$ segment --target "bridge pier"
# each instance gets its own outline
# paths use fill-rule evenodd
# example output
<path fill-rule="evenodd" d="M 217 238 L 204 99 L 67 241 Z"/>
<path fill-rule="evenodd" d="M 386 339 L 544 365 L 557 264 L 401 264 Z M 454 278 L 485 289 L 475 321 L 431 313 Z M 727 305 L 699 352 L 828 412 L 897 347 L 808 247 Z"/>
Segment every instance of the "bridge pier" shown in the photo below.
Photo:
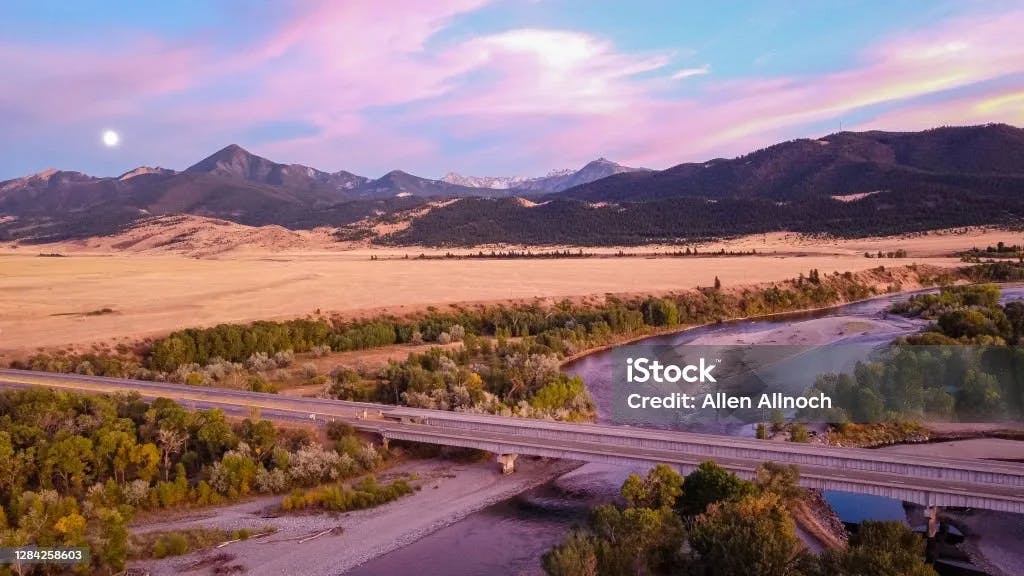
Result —
<path fill-rule="evenodd" d="M 510 453 L 512 454 L 498 454 L 496 458 L 500 471 L 504 474 L 510 474 L 514 472 L 514 464 L 519 454 Z"/>
<path fill-rule="evenodd" d="M 927 535 L 929 539 L 934 539 L 939 531 L 940 524 L 938 519 L 939 507 L 937 506 L 928 506 L 925 510 L 925 515 L 927 519 Z"/>

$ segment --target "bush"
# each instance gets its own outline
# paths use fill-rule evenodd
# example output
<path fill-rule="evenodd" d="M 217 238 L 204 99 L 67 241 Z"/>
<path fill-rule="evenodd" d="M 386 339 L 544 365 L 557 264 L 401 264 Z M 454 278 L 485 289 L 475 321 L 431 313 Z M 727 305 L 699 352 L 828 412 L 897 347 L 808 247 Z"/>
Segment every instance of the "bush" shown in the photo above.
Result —
<path fill-rule="evenodd" d="M 185 535 L 176 532 L 162 535 L 153 546 L 152 557 L 159 559 L 171 556 L 176 556 L 186 554 L 189 550 L 189 542 Z"/>
<path fill-rule="evenodd" d="M 299 489 L 294 490 L 282 500 L 282 509 L 287 511 L 317 508 L 334 512 L 344 512 L 374 507 L 390 502 L 415 491 L 403 478 L 386 485 L 378 484 L 374 476 L 369 476 L 350 488 L 335 486 L 322 487 L 306 491 Z"/>
<path fill-rule="evenodd" d="M 329 439 L 333 441 L 338 441 L 345 437 L 355 435 L 355 429 L 350 425 L 341 421 L 332 421 L 327 424 L 326 430 L 326 434 Z"/>
<path fill-rule="evenodd" d="M 282 368 L 290 366 L 294 359 L 294 352 L 290 349 L 275 352 L 273 359 L 277 367 Z"/>
<path fill-rule="evenodd" d="M 305 363 L 302 367 L 302 374 L 304 378 L 308 379 L 312 379 L 316 377 L 319 373 L 317 367 L 312 363 Z"/>

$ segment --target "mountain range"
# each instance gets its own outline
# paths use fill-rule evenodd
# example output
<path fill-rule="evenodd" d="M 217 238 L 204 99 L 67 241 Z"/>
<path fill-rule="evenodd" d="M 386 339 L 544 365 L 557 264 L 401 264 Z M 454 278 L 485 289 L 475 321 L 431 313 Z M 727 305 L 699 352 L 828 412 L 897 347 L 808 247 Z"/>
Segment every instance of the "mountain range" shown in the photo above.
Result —
<path fill-rule="evenodd" d="M 542 177 L 525 177 L 521 176 L 503 177 L 483 177 L 465 176 L 452 172 L 447 174 L 441 181 L 468 187 L 507 190 L 551 192 L 559 192 L 580 185 L 592 182 L 615 174 L 635 172 L 649 172 L 643 168 L 632 168 L 618 164 L 602 157 L 587 164 L 578 171 L 567 169 L 553 171 Z"/>
<path fill-rule="evenodd" d="M 423 178 L 396 169 L 375 180 L 346 171 L 326 172 L 305 165 L 274 162 L 231 144 L 180 172 L 163 168 L 139 167 L 117 177 L 96 177 L 73 171 L 49 170 L 29 176 L 0 182 L 0 239 L 17 239 L 40 242 L 112 233 L 139 218 L 169 214 L 190 214 L 219 218 L 249 225 L 279 224 L 293 229 L 345 225 L 370 216 L 405 210 L 422 204 L 426 199 L 471 196 L 503 196 L 518 193 L 533 193 L 544 188 L 496 189 Z M 531 187 L 539 180 L 550 181 L 550 186 L 558 188 L 561 182 L 586 182 L 617 171 L 632 170 L 601 158 L 577 171 L 560 174 L 557 178 L 523 179 Z"/>
<path fill-rule="evenodd" d="M 897 234 L 943 228 L 991 224 L 1020 228 L 1024 222 L 1024 130 L 1003 123 L 978 126 L 945 127 L 917 132 L 842 132 L 819 138 L 787 141 L 735 158 L 681 164 L 661 171 L 635 171 L 616 174 L 545 196 L 542 203 L 534 205 L 500 199 L 463 199 L 414 218 L 409 226 L 379 242 L 444 246 L 467 246 L 496 243 L 531 244 L 624 245 L 698 240 L 772 231 L 788 231 L 849 237 Z"/>
<path fill-rule="evenodd" d="M 326 172 L 298 164 L 280 164 L 250 153 L 236 145 L 227 146 L 183 171 L 141 167 L 116 177 L 95 177 L 72 171 L 51 170 L 0 183 L 0 239 L 39 242 L 110 234 L 149 216 L 172 214 L 208 216 L 256 226 L 274 224 L 294 229 L 359 227 L 364 233 L 374 221 L 409 218 L 408 225 L 372 240 L 379 243 L 460 246 L 489 243 L 614 245 L 677 241 L 779 230 L 848 236 L 888 234 L 947 227 L 988 224 L 1019 225 L 1024 221 L 1024 130 L 1003 124 L 982 126 L 946 127 L 918 132 L 842 132 L 818 138 L 787 141 L 735 158 L 680 164 L 664 170 L 631 169 L 601 158 L 576 171 L 557 171 L 540 178 L 465 177 L 453 173 L 438 181 L 395 170 L 375 180 L 344 171 Z M 456 198 L 451 202 L 430 203 L 437 198 Z"/>

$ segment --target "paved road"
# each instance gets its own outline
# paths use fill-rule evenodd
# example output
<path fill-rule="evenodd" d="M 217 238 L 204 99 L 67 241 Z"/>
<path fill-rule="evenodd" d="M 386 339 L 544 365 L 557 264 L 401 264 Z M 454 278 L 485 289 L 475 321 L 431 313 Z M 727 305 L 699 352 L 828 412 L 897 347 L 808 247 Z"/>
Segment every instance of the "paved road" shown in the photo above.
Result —
<path fill-rule="evenodd" d="M 104 393 L 135 391 L 145 398 L 168 397 L 191 409 L 219 408 L 232 415 L 247 416 L 258 410 L 261 417 L 279 421 L 322 423 L 337 419 L 389 438 L 484 449 L 496 453 L 515 453 L 590 461 L 666 463 L 688 470 L 709 459 L 748 477 L 762 461 L 799 464 L 802 483 L 807 486 L 881 495 L 932 505 L 971 506 L 1024 513 L 1024 464 L 980 460 L 911 456 L 859 449 L 835 448 L 712 435 L 590 424 L 575 424 L 407 408 L 388 405 L 283 396 L 235 390 L 76 375 L 0 370 L 0 387 L 42 387 Z"/>

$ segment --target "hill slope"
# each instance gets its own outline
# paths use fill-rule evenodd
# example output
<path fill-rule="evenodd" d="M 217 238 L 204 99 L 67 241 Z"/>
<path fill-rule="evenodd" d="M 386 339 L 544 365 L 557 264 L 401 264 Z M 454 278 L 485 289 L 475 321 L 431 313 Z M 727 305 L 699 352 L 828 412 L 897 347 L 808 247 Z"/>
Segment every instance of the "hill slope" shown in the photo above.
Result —
<path fill-rule="evenodd" d="M 936 129 L 913 133 L 870 132 L 834 134 L 818 140 L 803 139 L 779 144 L 734 159 L 682 164 L 662 171 L 620 173 L 546 197 L 550 201 L 533 207 L 511 202 L 489 202 L 462 200 L 431 211 L 382 242 L 454 246 L 495 243 L 612 245 L 667 242 L 783 230 L 851 237 L 892 234 L 940 228 L 990 224 L 1019 226 L 1024 219 L 1024 130 L 1004 125 Z"/>
<path fill-rule="evenodd" d="M 742 197 L 760 197 L 783 200 L 814 196 L 846 195 L 929 184 L 966 190 L 988 189 L 1016 183 L 1024 174 L 1024 130 L 1005 125 L 940 128 L 918 132 L 841 132 L 817 140 L 803 139 L 782 143 L 733 159 L 716 159 L 701 163 L 685 163 L 660 171 L 622 173 L 561 192 L 557 197 L 598 202 L 648 201 L 687 196 L 715 198 Z M 992 180 L 996 176 L 1013 177 Z"/>
<path fill-rule="evenodd" d="M 1010 200 L 991 195 L 975 196 L 961 192 L 937 191 L 903 191 L 874 194 L 854 201 L 841 201 L 826 197 L 785 203 L 762 198 L 734 198 L 718 200 L 690 197 L 617 204 L 595 204 L 569 199 L 559 199 L 535 205 L 524 204 L 514 199 L 490 199 L 466 198 L 432 210 L 413 220 L 404 229 L 376 240 L 380 244 L 454 247 L 495 244 L 610 246 L 695 241 L 749 234 L 782 231 L 850 237 L 882 236 L 954 227 L 990 224 L 1018 227 L 1024 218 L 1024 199 Z"/>

